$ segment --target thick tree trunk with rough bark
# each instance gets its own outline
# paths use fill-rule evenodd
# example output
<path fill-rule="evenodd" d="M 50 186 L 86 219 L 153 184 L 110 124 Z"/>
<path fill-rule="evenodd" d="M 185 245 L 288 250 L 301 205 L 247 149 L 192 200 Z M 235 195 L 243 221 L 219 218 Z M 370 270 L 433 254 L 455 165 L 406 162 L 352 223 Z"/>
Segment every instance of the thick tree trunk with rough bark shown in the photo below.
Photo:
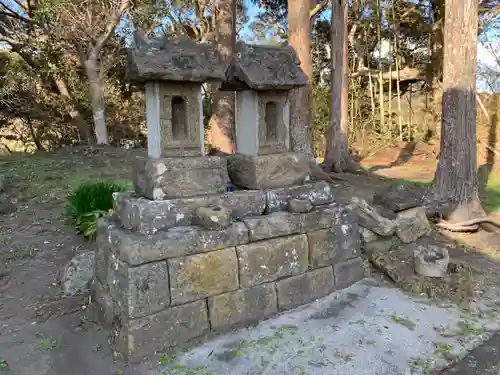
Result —
<path fill-rule="evenodd" d="M 428 108 L 431 116 L 427 121 L 427 131 L 426 138 L 429 139 L 435 136 L 442 121 L 442 96 L 443 92 L 441 82 L 443 71 L 443 34 L 444 22 L 445 0 L 432 0 L 430 3 L 434 18 L 434 22 L 432 32 L 430 36 L 431 50 L 430 63 L 427 70 L 427 77 L 426 77 L 429 95 L 429 101 Z"/>
<path fill-rule="evenodd" d="M 353 171 L 357 169 L 350 157 L 348 145 L 348 86 L 349 82 L 348 71 L 348 35 L 347 31 L 348 19 L 347 20 L 348 9 L 347 0 L 333 0 L 331 20 L 331 46 L 332 56 L 331 69 L 332 73 L 331 86 L 331 99 L 330 122 L 327 134 L 325 159 L 323 167 L 327 171 L 332 171 L 340 173 L 346 171 Z"/>
<path fill-rule="evenodd" d="M 427 203 L 438 202 L 447 222 L 455 223 L 486 215 L 479 200 L 476 152 L 476 74 L 477 52 L 478 17 L 477 0 L 446 0 L 444 34 L 443 91 L 442 112 L 443 116 L 441 134 L 441 150 L 433 186 L 426 196 Z"/>
<path fill-rule="evenodd" d="M 296 51 L 299 59 L 301 63 L 301 67 L 309 79 L 309 85 L 293 90 L 290 94 L 290 145 L 292 151 L 303 153 L 313 157 L 313 153 L 311 135 L 311 94 L 312 72 L 312 58 L 310 48 L 310 12 L 311 2 L 308 0 L 288 0 L 288 37 L 289 43 Z"/>
<path fill-rule="evenodd" d="M 105 104 L 104 100 L 102 79 L 98 68 L 96 58 L 90 58 L 84 62 L 87 76 L 89 83 L 89 91 L 92 107 L 94 123 L 95 138 L 97 144 L 108 144 L 108 136 L 105 118 Z"/>
<path fill-rule="evenodd" d="M 209 128 L 211 147 L 216 149 L 225 153 L 234 153 L 233 136 L 235 117 L 235 93 L 226 91 L 217 91 L 214 96 L 213 108 L 213 112 L 209 122 Z M 236 39 L 236 0 L 218 0 L 215 15 L 216 18 L 217 32 L 216 38 L 219 52 L 223 62 L 227 68 L 232 58 Z"/>

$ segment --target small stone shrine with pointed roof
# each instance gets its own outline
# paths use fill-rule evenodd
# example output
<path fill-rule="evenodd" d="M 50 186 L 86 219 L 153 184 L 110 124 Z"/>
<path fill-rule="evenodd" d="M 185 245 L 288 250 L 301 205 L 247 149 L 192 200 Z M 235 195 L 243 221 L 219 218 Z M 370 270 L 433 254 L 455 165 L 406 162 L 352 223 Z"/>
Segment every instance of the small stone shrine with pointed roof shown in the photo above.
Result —
<path fill-rule="evenodd" d="M 215 47 L 211 44 L 198 43 L 188 38 L 177 38 L 173 39 L 159 38 L 148 40 L 135 34 L 134 42 L 135 46 L 130 50 L 130 66 L 129 71 L 132 82 L 145 83 L 148 137 L 148 153 L 150 157 L 187 156 L 199 156 L 204 154 L 204 138 L 202 92 L 202 84 L 211 81 L 223 81 L 225 77 L 223 66 L 219 62 Z"/>
<path fill-rule="evenodd" d="M 288 46 L 250 45 L 239 41 L 235 50 L 235 56 L 226 74 L 226 80 L 221 89 L 237 91 L 236 110 L 236 140 L 238 153 L 251 156 L 289 152 L 289 111 L 288 90 L 307 85 L 307 75 L 299 68 L 300 63 L 293 48 Z"/>

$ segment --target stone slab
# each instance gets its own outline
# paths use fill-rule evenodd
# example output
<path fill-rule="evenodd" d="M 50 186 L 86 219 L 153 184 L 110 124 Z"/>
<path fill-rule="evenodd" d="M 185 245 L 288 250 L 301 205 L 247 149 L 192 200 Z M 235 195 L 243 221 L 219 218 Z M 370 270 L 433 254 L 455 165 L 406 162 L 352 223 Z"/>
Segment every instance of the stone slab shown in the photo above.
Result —
<path fill-rule="evenodd" d="M 136 318 L 155 313 L 161 311 L 170 305 L 170 294 L 167 264 L 165 261 L 145 264 L 135 267 L 129 267 L 126 263 L 119 260 L 114 254 L 110 254 L 108 266 L 108 274 L 107 285 L 111 298 L 115 303 L 121 314 L 128 318 Z"/>
<path fill-rule="evenodd" d="M 385 207 L 395 212 L 401 211 L 421 205 L 422 197 L 424 190 L 424 188 L 406 185 L 398 185 L 396 186 L 391 186 L 381 191 L 376 192 L 373 197 L 373 204 L 380 205 Z"/>
<path fill-rule="evenodd" d="M 296 275 L 305 272 L 308 266 L 308 249 L 307 236 L 302 234 L 261 241 L 245 245 L 237 246 L 237 252 L 239 263 L 240 283 L 242 287 L 248 287 L 276 280 L 284 277 Z"/>
<path fill-rule="evenodd" d="M 96 242 L 97 246 L 95 257 L 95 273 L 94 271 L 95 279 L 97 280 L 103 285 L 105 285 L 107 281 L 108 264 L 110 253 L 111 255 L 112 250 L 111 246 L 107 240 L 104 236 L 97 236 Z"/>
<path fill-rule="evenodd" d="M 227 172 L 227 164 L 225 158 L 213 156 L 209 157 L 156 158 L 139 158 L 134 162 L 133 177 L 134 187 L 137 195 L 153 200 L 160 200 L 208 194 L 225 193 L 229 179 Z"/>
<path fill-rule="evenodd" d="M 150 358 L 152 354 L 162 352 L 169 348 L 185 344 L 190 340 L 208 333 L 209 329 L 207 306 L 205 301 L 197 301 L 192 303 L 171 307 L 158 313 L 148 316 L 131 320 L 122 320 L 119 327 L 115 329 L 115 350 L 126 360 L 132 362 L 137 362 L 145 358 Z"/>
<path fill-rule="evenodd" d="M 247 226 L 249 233 L 249 241 L 255 241 L 271 238 L 300 233 L 301 227 L 302 217 L 301 215 L 284 212 L 277 212 L 267 215 L 243 219 L 243 223 Z"/>
<path fill-rule="evenodd" d="M 362 250 L 365 254 L 370 255 L 374 252 L 386 252 L 398 246 L 402 243 L 397 236 L 385 237 L 380 236 L 368 229 L 360 227 L 361 245 Z"/>
<path fill-rule="evenodd" d="M 183 226 L 192 225 L 195 210 L 200 207 L 214 206 L 219 205 L 231 210 L 233 219 L 260 215 L 264 212 L 266 205 L 266 194 L 262 191 L 251 190 L 253 191 L 238 191 L 221 194 L 204 195 L 195 197 L 155 201 L 139 197 L 135 197 L 129 193 L 116 193 L 113 195 L 114 201 L 114 209 L 116 214 L 124 228 L 140 232 L 146 234 L 153 234 L 160 230 L 167 229 L 177 226 Z"/>
<path fill-rule="evenodd" d="M 302 184 L 310 178 L 309 164 L 309 160 L 306 155 L 298 153 L 281 153 L 276 154 L 253 156 L 238 154 L 231 155 L 228 159 L 228 172 L 232 183 L 247 189 L 265 189 Z"/>
<path fill-rule="evenodd" d="M 304 273 L 304 274 L 283 279 L 277 282 L 278 305 L 280 310 L 287 310 L 310 302 L 316 299 L 326 296 L 334 290 L 334 276 L 332 266 L 323 268 Z"/>
<path fill-rule="evenodd" d="M 110 294 L 105 290 L 109 288 L 105 288 L 98 280 L 93 280 L 90 286 L 91 293 L 92 299 L 97 307 L 98 314 L 100 322 L 108 329 L 112 328 L 112 326 L 115 316 L 119 314 L 115 306 L 116 306 Z"/>
<path fill-rule="evenodd" d="M 98 221 L 98 240 L 109 244 L 113 252 L 122 261 L 132 265 L 138 265 L 170 258 L 178 257 L 231 247 L 248 242 L 248 230 L 244 223 L 238 222 L 232 223 L 230 227 L 219 231 L 210 231 L 197 227 L 188 226 L 184 227 L 178 227 L 152 235 L 145 235 L 128 231 L 121 228 L 116 220 L 109 218 Z"/>
<path fill-rule="evenodd" d="M 326 229 L 307 233 L 309 245 L 309 253 L 310 265 L 315 268 L 325 266 L 337 264 L 339 262 L 351 259 L 360 255 L 360 242 L 359 233 L 354 223 L 351 228 L 346 224 L 343 229 L 342 226 L 336 226 Z"/>
<path fill-rule="evenodd" d="M 354 258 L 334 265 L 335 286 L 337 290 L 344 289 L 357 282 L 364 278 L 364 271 L 363 260 L 360 258 Z"/>
<path fill-rule="evenodd" d="M 265 213 L 268 213 L 280 211 L 285 211 L 287 208 L 289 199 L 308 199 L 313 206 L 323 205 L 331 203 L 334 201 L 333 190 L 328 182 L 321 181 L 316 182 L 312 182 L 301 185 L 295 186 L 282 187 L 274 189 L 269 189 L 265 191 L 267 201 Z"/>
<path fill-rule="evenodd" d="M 273 283 L 268 283 L 227 293 L 208 298 L 208 305 L 211 327 L 214 330 L 224 330 L 232 326 L 256 322 L 264 319 L 278 312 L 276 290 Z"/>
<path fill-rule="evenodd" d="M 239 288 L 238 271 L 238 263 L 235 248 L 229 248 L 221 250 L 179 258 L 169 259 L 168 266 L 170 278 L 171 298 L 173 305 L 180 304 L 235 290 Z"/>

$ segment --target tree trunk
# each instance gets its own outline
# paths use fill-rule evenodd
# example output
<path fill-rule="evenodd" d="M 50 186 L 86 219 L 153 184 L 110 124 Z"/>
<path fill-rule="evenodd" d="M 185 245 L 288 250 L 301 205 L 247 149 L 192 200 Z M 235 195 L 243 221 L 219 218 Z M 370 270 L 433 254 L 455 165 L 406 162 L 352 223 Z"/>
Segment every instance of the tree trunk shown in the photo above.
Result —
<path fill-rule="evenodd" d="M 61 79 L 57 78 L 53 78 L 53 82 L 54 82 L 59 92 L 69 103 L 66 110 L 69 115 L 75 122 L 77 126 L 80 138 L 89 145 L 94 143 L 94 139 L 89 125 L 84 119 L 79 111 L 76 106 L 77 105 L 72 104 L 73 100 L 68 90 L 66 83 Z"/>
<path fill-rule="evenodd" d="M 291 150 L 295 152 L 300 152 L 313 157 L 313 153 L 311 135 L 311 96 L 312 74 L 312 58 L 310 48 L 310 1 L 306 0 L 288 0 L 288 37 L 289 43 L 295 50 L 301 63 L 301 67 L 309 79 L 309 85 L 291 91 L 290 96 L 290 142 Z"/>
<path fill-rule="evenodd" d="M 477 0 L 446 0 L 444 38 L 443 85 L 441 145 L 441 149 L 433 186 L 425 198 L 438 204 L 447 221 L 456 223 L 485 215 L 479 199 L 476 151 L 476 100 L 475 96 L 477 52 L 478 17 Z"/>
<path fill-rule="evenodd" d="M 234 153 L 234 147 L 232 142 L 234 125 L 235 101 L 235 92 L 217 91 L 214 96 L 213 109 L 212 116 L 209 122 L 209 127 L 211 147 L 225 153 Z M 218 0 L 215 16 L 217 27 L 217 41 L 218 49 L 222 59 L 223 64 L 227 67 L 232 59 L 236 36 L 235 20 L 236 18 L 236 4 L 235 0 Z"/>
<path fill-rule="evenodd" d="M 91 100 L 95 129 L 95 135 L 96 143 L 107 145 L 108 143 L 108 136 L 105 118 L 105 111 L 102 79 L 99 72 L 96 59 L 90 58 L 84 62 L 85 68 L 88 80 L 89 80 L 89 91 Z"/>
<path fill-rule="evenodd" d="M 331 18 L 331 37 L 332 65 L 330 124 L 327 132 L 326 149 L 324 167 L 325 171 L 333 171 L 339 173 L 356 169 L 353 164 L 350 157 L 348 145 L 348 83 L 349 85 L 348 67 L 347 0 L 334 0 Z"/>
<path fill-rule="evenodd" d="M 430 120 L 428 118 L 426 139 L 429 139 L 436 135 L 439 125 L 442 121 L 442 99 L 443 91 L 441 85 L 441 81 L 443 73 L 443 31 L 445 19 L 445 7 L 444 0 L 431 0 L 431 7 L 433 12 L 434 22 L 433 29 L 430 35 L 430 45 L 431 51 L 430 62 L 427 71 L 427 81 L 428 89 L 430 94 L 429 99 Z"/>

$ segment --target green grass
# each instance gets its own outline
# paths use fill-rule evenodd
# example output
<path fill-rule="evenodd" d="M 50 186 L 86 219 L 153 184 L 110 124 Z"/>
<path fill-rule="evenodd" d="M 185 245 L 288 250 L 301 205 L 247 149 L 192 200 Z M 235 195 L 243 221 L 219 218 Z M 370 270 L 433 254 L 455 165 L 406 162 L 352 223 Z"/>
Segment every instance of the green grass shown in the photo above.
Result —
<path fill-rule="evenodd" d="M 65 200 L 68 192 L 82 183 L 112 180 L 128 187 L 132 186 L 129 176 L 131 171 L 131 165 L 123 160 L 118 166 L 104 165 L 95 165 L 90 158 L 67 158 L 33 155 L 16 155 L 5 157 L 0 157 L 0 174 L 6 175 L 12 192 L 22 201 L 34 199 L 41 200 Z"/>
<path fill-rule="evenodd" d="M 500 212 L 500 172 L 495 172 L 489 175 L 488 182 L 486 189 L 480 189 L 480 194 L 481 200 L 485 209 L 490 213 L 495 213 Z M 398 185 L 402 184 L 415 186 L 418 187 L 426 187 L 430 186 L 431 182 L 394 178 L 387 178 L 388 181 L 393 184 Z"/>
<path fill-rule="evenodd" d="M 100 218 L 109 214 L 113 207 L 113 200 L 112 196 L 114 192 L 126 191 L 126 187 L 118 183 L 107 181 L 93 183 L 83 183 L 70 192 L 68 196 L 68 202 L 66 215 L 70 219 L 70 223 L 75 227 L 80 234 L 89 239 L 94 239 L 97 231 L 97 223 Z"/>
<path fill-rule="evenodd" d="M 486 190 L 481 192 L 482 203 L 489 212 L 493 213 L 500 212 L 500 173 L 499 172 L 495 173 L 491 173 L 488 179 L 488 184 Z"/>

